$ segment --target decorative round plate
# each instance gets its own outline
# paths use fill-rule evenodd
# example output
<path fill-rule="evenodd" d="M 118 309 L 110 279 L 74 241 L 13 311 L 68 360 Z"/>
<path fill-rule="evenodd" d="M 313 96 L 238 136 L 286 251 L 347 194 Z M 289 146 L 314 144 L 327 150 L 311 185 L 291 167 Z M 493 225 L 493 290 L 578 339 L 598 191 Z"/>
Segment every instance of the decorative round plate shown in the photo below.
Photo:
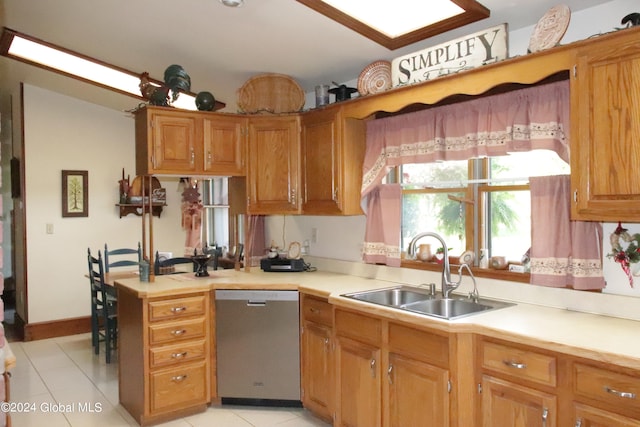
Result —
<path fill-rule="evenodd" d="M 548 10 L 538 22 L 535 27 L 529 43 L 528 51 L 531 53 L 541 51 L 556 46 L 560 41 L 564 35 L 568 27 L 571 14 L 570 8 L 565 5 L 556 5 Z"/>
<path fill-rule="evenodd" d="M 361 96 L 383 92 L 391 88 L 391 64 L 389 61 L 381 60 L 372 63 L 363 69 L 359 76 L 357 85 L 358 91 Z"/>

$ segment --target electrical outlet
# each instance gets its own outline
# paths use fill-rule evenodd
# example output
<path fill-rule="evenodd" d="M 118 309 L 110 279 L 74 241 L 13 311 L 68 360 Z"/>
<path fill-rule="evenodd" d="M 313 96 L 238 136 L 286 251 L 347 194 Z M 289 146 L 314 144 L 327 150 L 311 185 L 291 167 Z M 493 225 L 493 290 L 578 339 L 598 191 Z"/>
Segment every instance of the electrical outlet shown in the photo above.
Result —
<path fill-rule="evenodd" d="M 54 232 L 54 228 L 52 223 L 47 223 L 46 226 L 46 233 L 49 234 L 53 234 Z"/>
<path fill-rule="evenodd" d="M 311 242 L 313 243 L 317 243 L 317 228 L 313 227 L 311 230 Z"/>

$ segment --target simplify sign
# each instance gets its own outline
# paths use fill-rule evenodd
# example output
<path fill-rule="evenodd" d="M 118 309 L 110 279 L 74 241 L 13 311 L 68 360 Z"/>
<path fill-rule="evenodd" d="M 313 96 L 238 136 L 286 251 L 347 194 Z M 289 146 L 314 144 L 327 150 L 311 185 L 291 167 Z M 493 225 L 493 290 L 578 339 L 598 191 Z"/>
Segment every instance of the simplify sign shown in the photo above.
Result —
<path fill-rule="evenodd" d="M 453 73 L 473 68 L 506 59 L 508 54 L 507 45 L 507 23 L 497 26 L 414 53 L 397 58 L 392 61 L 392 87 L 422 82 Z"/>

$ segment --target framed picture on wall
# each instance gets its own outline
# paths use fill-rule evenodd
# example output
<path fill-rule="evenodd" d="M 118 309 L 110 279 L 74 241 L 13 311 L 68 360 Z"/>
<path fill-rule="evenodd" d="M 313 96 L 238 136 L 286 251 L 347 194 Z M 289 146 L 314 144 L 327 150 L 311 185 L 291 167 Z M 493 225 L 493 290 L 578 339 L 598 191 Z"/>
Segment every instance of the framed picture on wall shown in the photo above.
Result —
<path fill-rule="evenodd" d="M 66 170 L 62 170 L 62 217 L 88 217 L 88 171 Z"/>

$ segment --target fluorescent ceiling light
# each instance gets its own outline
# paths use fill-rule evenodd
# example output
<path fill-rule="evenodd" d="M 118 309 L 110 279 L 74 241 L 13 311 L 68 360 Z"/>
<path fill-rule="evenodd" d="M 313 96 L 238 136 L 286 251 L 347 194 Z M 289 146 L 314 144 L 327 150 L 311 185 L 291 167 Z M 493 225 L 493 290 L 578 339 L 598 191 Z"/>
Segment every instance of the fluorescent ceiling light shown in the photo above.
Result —
<path fill-rule="evenodd" d="M 464 9 L 449 0 L 431 0 L 427 1 L 405 0 L 393 0 L 393 6 L 389 8 L 389 1 L 385 0 L 322 0 L 326 3 L 367 25 L 390 37 L 394 38 L 463 13 Z"/>
<path fill-rule="evenodd" d="M 110 65 L 22 34 L 5 28 L 0 41 L 1 50 L 0 54 L 14 59 L 87 82 L 108 89 L 146 101 L 142 96 L 139 88 L 140 80 L 140 75 L 124 69 Z M 176 101 L 171 104 L 173 107 L 190 110 L 196 110 L 195 94 L 182 92 Z M 164 83 L 154 79 L 150 79 L 154 85 L 159 86 Z"/>
<path fill-rule="evenodd" d="M 490 15 L 490 11 L 475 0 L 296 0 L 299 2 L 392 50 L 402 47 L 485 18 Z"/>

